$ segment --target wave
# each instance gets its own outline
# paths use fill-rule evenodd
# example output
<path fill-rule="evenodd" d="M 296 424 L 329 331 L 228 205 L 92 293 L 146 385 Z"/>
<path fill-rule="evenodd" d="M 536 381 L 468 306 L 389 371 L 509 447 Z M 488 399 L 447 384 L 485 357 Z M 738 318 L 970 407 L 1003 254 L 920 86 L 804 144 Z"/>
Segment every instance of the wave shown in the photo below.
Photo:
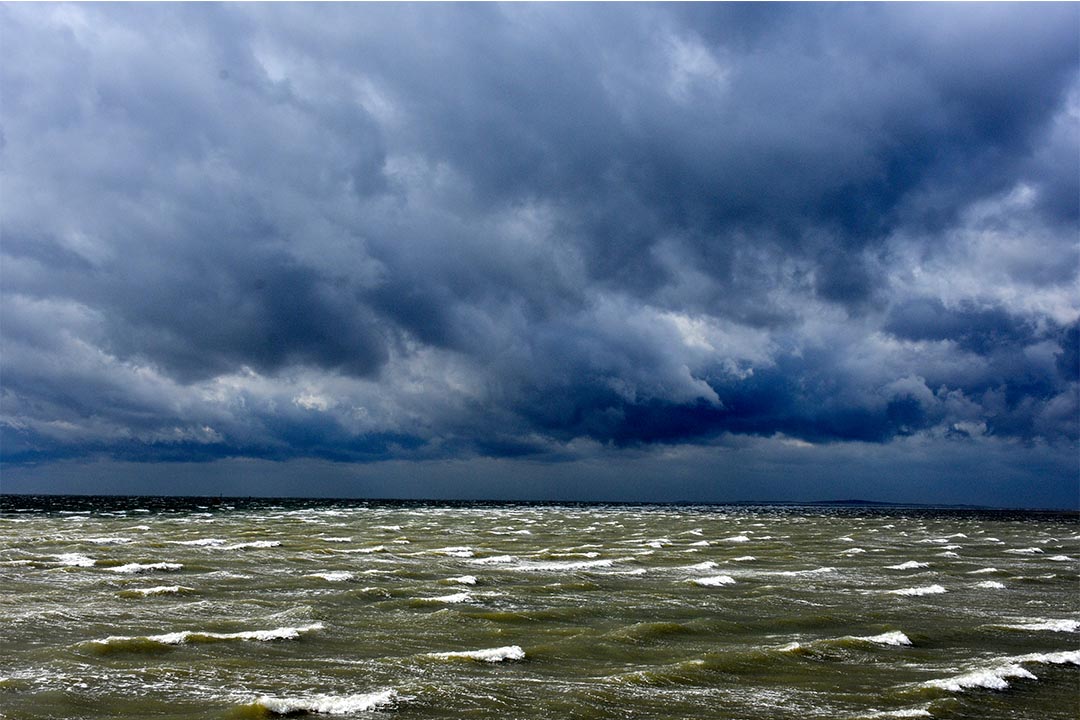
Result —
<path fill-rule="evenodd" d="M 1009 688 L 1008 680 L 1015 678 L 1037 680 L 1037 676 L 1021 665 L 1030 663 L 1045 664 L 1067 664 L 1080 665 L 1080 650 L 1049 653 L 1036 653 L 1002 658 L 989 665 L 953 677 L 927 681 L 923 686 L 939 688 L 952 692 L 961 692 L 965 690 L 979 688 L 998 690 L 1004 690 Z"/>
<path fill-rule="evenodd" d="M 904 596 L 919 596 L 935 594 L 942 594 L 948 591 L 940 585 L 934 585 L 910 588 L 887 591 L 887 593 Z"/>
<path fill-rule="evenodd" d="M 722 538 L 718 541 L 723 542 L 743 543 L 751 541 L 747 535 L 739 534 L 740 535 L 729 536 L 731 537 Z"/>
<path fill-rule="evenodd" d="M 420 600 L 428 602 L 438 602 L 454 604 L 470 602 L 472 600 L 472 596 L 467 592 L 458 593 L 442 596 L 426 598 L 420 598 Z"/>
<path fill-rule="evenodd" d="M 688 566 L 686 569 L 691 570 L 706 570 L 714 568 L 719 565 L 714 561 L 705 561 L 703 562 Z"/>
<path fill-rule="evenodd" d="M 1060 562 L 1068 562 L 1074 559 L 1066 555 L 1055 555 L 1047 558 L 1047 560 L 1051 561 Z"/>
<path fill-rule="evenodd" d="M 967 574 L 986 574 L 1003 572 L 997 568 L 991 567 L 987 567 L 967 572 Z"/>
<path fill-rule="evenodd" d="M 131 563 L 111 568 L 110 571 L 122 574 L 135 574 L 158 571 L 171 572 L 182 570 L 183 565 L 179 563 L 165 562 L 143 564 L 139 563 Z"/>
<path fill-rule="evenodd" d="M 782 571 L 777 574 L 784 576 L 801 576 L 827 574 L 837 572 L 837 567 L 819 567 L 817 568 L 808 570 L 788 571 Z"/>
<path fill-rule="evenodd" d="M 730 559 L 733 562 L 742 562 L 755 561 L 756 557 L 748 555 L 742 556 Z"/>
<path fill-rule="evenodd" d="M 1005 589 L 1006 587 L 1003 583 L 996 581 L 990 580 L 986 580 L 988 581 L 983 581 L 976 584 L 975 587 L 990 589 Z"/>
<path fill-rule="evenodd" d="M 159 586 L 144 588 L 127 589 L 119 592 L 119 595 L 125 597 L 141 597 L 157 595 L 176 594 L 193 590 L 185 586 L 173 585 L 168 586 Z"/>
<path fill-rule="evenodd" d="M 372 693 L 348 695 L 314 695 L 298 697 L 284 697 L 262 696 L 256 699 L 252 705 L 275 715 L 325 714 L 332 715 L 350 715 L 394 707 L 400 700 L 399 694 L 392 689 Z"/>
<path fill-rule="evenodd" d="M 876 644 L 892 646 L 910 646 L 913 644 L 906 634 L 900 631 L 892 631 L 872 636 L 849 636 L 848 639 Z"/>
<path fill-rule="evenodd" d="M 134 542 L 134 539 L 123 537 L 97 537 L 93 538 L 86 538 L 85 542 L 98 545 L 129 544 Z"/>
<path fill-rule="evenodd" d="M 312 573 L 305 576 L 308 577 L 320 578 L 329 582 L 342 582 L 347 581 L 353 578 L 353 573 L 346 571 L 327 571 L 329 572 L 317 573 Z"/>
<path fill-rule="evenodd" d="M 1038 619 L 1022 623 L 996 625 L 1000 627 L 1017 630 L 1034 631 L 1075 632 L 1080 631 L 1080 622 L 1069 619 Z"/>
<path fill-rule="evenodd" d="M 351 537 L 322 537 L 321 539 L 326 542 L 343 543 L 347 543 L 352 542 L 353 538 Z"/>
<path fill-rule="evenodd" d="M 306 626 L 296 627 L 281 627 L 269 630 L 244 631 L 232 633 L 219 633 L 206 631 L 188 630 L 157 635 L 137 636 L 114 636 L 90 641 L 91 644 L 102 649 L 127 650 L 137 650 L 155 646 L 206 643 L 225 641 L 275 641 L 299 639 L 303 633 L 320 630 L 324 627 L 322 623 L 314 623 Z"/>
<path fill-rule="evenodd" d="M 526 655 L 523 649 L 518 645 L 509 646 L 471 651 L 456 651 L 432 653 L 427 653 L 428 657 L 444 659 L 466 659 L 492 663 L 524 660 Z"/>
<path fill-rule="evenodd" d="M 1013 549 L 1009 549 L 1004 551 L 1005 553 L 1014 554 L 1043 554 L 1044 551 L 1042 549 L 1034 547 L 1029 548 Z"/>
<path fill-rule="evenodd" d="M 477 578 L 472 575 L 464 575 L 447 579 L 451 582 L 467 585 L 475 585 L 477 582 Z"/>
<path fill-rule="evenodd" d="M 96 565 L 96 560 L 84 555 L 76 553 L 66 553 L 53 556 L 58 564 L 69 567 L 90 567 Z"/>
<path fill-rule="evenodd" d="M 173 544 L 188 546 L 203 547 L 212 547 L 224 545 L 227 540 L 216 538 L 202 538 L 200 539 L 182 541 L 169 541 Z"/>
<path fill-rule="evenodd" d="M 720 575 L 694 579 L 691 582 L 700 586 L 713 587 L 725 585 L 735 584 L 736 581 L 731 577 L 727 575 Z"/>
<path fill-rule="evenodd" d="M 258 541 L 255 541 L 239 543 L 222 547 L 223 550 L 256 549 L 278 547 L 281 545 L 281 541 L 271 540 L 262 540 Z"/>
<path fill-rule="evenodd" d="M 517 560 L 516 557 L 509 555 L 501 555 L 499 556 L 494 556 L 470 560 L 471 564 L 479 565 L 496 564 L 504 564 L 511 563 Z"/>
<path fill-rule="evenodd" d="M 897 570 L 904 570 L 924 568 L 930 567 L 928 563 L 911 560 L 895 565 L 885 566 L 886 569 Z"/>

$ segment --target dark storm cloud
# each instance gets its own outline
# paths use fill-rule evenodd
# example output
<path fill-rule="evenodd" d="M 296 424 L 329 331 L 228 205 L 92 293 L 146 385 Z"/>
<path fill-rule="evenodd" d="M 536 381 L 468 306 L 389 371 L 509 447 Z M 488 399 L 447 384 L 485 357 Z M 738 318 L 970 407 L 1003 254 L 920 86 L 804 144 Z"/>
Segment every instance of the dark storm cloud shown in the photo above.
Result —
<path fill-rule="evenodd" d="M 1076 5 L 268 5 L 2 6 L 3 310 L 2 446 L 6 463 L 88 455 L 135 460 L 314 457 L 337 460 L 426 459 L 484 456 L 570 459 L 606 446 L 634 453 L 653 446 L 705 445 L 744 435 L 813 443 L 887 443 L 918 435 L 948 442 L 1076 443 L 1077 433 L 1078 38 Z"/>

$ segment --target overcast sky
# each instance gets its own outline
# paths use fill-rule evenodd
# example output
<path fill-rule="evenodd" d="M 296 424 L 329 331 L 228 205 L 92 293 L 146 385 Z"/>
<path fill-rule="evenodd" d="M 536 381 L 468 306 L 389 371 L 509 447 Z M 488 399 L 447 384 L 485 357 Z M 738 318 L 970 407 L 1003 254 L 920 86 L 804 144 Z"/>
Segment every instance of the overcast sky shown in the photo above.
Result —
<path fill-rule="evenodd" d="M 0 17 L 0 451 L 3 491 L 196 493 L 676 500 L 867 499 L 1025 506 L 1079 505 L 1080 4 L 350 5 L 242 4 L 1 5 Z"/>

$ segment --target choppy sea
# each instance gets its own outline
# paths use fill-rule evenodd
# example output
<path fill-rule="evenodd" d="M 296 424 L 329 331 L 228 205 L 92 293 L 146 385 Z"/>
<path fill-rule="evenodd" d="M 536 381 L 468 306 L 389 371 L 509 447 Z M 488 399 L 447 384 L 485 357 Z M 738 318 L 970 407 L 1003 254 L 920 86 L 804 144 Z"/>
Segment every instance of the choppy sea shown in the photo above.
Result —
<path fill-rule="evenodd" d="M 0 501 L 0 717 L 9 718 L 247 718 L 308 714 L 363 718 L 768 718 L 1080 718 L 1080 517 L 1073 513 L 850 507 L 378 503 L 353 501 L 1 496 Z"/>

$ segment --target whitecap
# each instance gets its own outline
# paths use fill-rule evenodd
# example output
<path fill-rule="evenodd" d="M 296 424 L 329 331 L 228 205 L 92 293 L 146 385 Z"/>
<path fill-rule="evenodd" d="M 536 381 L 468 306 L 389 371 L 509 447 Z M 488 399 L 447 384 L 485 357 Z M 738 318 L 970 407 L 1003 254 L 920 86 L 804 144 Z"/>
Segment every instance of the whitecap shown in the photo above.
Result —
<path fill-rule="evenodd" d="M 983 581 L 976 584 L 975 587 L 991 589 L 1005 589 L 1006 586 L 1001 582 L 990 580 L 986 580 L 988 581 Z"/>
<path fill-rule="evenodd" d="M 1017 664 L 1009 664 L 993 668 L 976 670 L 950 678 L 929 681 L 925 683 L 926 686 L 939 688 L 953 692 L 961 692 L 966 689 L 977 688 L 983 688 L 997 690 L 1004 690 L 1009 687 L 1008 678 L 1038 679 L 1033 674 Z"/>
<path fill-rule="evenodd" d="M 86 542 L 93 544 L 103 545 L 116 544 L 128 544 L 134 542 L 134 539 L 123 537 L 97 537 L 93 538 L 86 538 Z"/>
<path fill-rule="evenodd" d="M 245 542 L 222 547 L 223 550 L 253 549 L 257 549 L 277 547 L 281 545 L 281 541 L 269 540 L 262 540 L 258 541 Z"/>
<path fill-rule="evenodd" d="M 447 603 L 454 604 L 470 602 L 472 599 L 471 595 L 467 592 L 462 592 L 448 595 L 421 599 L 426 601 Z"/>
<path fill-rule="evenodd" d="M 899 570 L 907 570 L 912 569 L 925 568 L 929 566 L 928 563 L 911 560 L 895 565 L 885 566 L 886 569 Z"/>
<path fill-rule="evenodd" d="M 1066 555 L 1055 555 L 1047 558 L 1047 560 L 1051 561 L 1060 562 L 1066 562 L 1071 561 L 1074 559 Z"/>
<path fill-rule="evenodd" d="M 866 553 L 865 549 L 858 547 L 852 547 L 841 552 L 840 554 L 845 555 L 852 555 Z"/>
<path fill-rule="evenodd" d="M 730 559 L 733 562 L 742 562 L 755 561 L 757 557 L 753 556 L 748 555 L 742 556 Z"/>
<path fill-rule="evenodd" d="M 398 703 L 400 698 L 396 690 L 390 689 L 383 691 L 363 694 L 345 695 L 313 695 L 297 697 L 283 697 L 261 696 L 253 702 L 272 714 L 283 715 L 307 714 L 350 715 L 392 707 Z"/>
<path fill-rule="evenodd" d="M 508 555 L 502 555 L 498 556 L 494 556 L 470 560 L 471 564 L 479 565 L 494 564 L 506 564 L 515 562 L 518 558 Z"/>
<path fill-rule="evenodd" d="M 428 653 L 429 657 L 452 659 L 457 658 L 474 660 L 491 663 L 521 660 L 525 659 L 526 655 L 524 651 L 520 646 L 515 645 L 496 648 L 467 651 L 456 651 L 432 653 Z"/>
<path fill-rule="evenodd" d="M 145 640 L 168 645 L 177 645 L 205 639 L 226 641 L 230 640 L 253 641 L 268 641 L 298 639 L 303 633 L 323 629 L 323 623 L 314 623 L 306 626 L 296 627 L 281 627 L 269 630 L 244 631 L 232 633 L 222 633 L 188 630 L 157 635 L 141 636 L 111 636 L 101 640 L 94 640 L 90 642 L 103 645 L 118 644 L 132 641 Z"/>
<path fill-rule="evenodd" d="M 60 565 L 74 567 L 90 567 L 96 565 L 96 560 L 84 555 L 76 553 L 66 553 L 53 556 Z"/>
<path fill-rule="evenodd" d="M 323 537 L 322 540 L 326 542 L 343 543 L 347 543 L 352 542 L 353 537 Z"/>
<path fill-rule="evenodd" d="M 729 536 L 731 537 L 722 538 L 718 541 L 725 542 L 729 542 L 740 543 L 749 542 L 750 538 L 744 534 L 738 534 L 740 535 Z"/>
<path fill-rule="evenodd" d="M 785 576 L 800 576 L 826 574 L 832 573 L 837 571 L 837 567 L 820 567 L 815 569 L 794 571 L 782 571 L 778 574 Z"/>
<path fill-rule="evenodd" d="M 711 569 L 717 567 L 717 563 L 714 561 L 706 561 L 689 566 L 687 569 L 694 570 L 706 570 Z"/>
<path fill-rule="evenodd" d="M 171 543 L 180 545 L 191 546 L 220 546 L 226 543 L 225 539 L 213 538 L 203 538 L 201 539 L 183 541 L 170 541 Z"/>
<path fill-rule="evenodd" d="M 1003 572 L 996 568 L 992 567 L 988 567 L 970 571 L 966 574 L 988 574 L 992 573 Z"/>
<path fill-rule="evenodd" d="M 175 585 L 169 586 L 158 586 L 146 588 L 140 588 L 125 590 L 129 592 L 145 596 L 169 594 L 177 594 L 183 591 L 189 591 L 192 589 L 183 586 Z"/>
<path fill-rule="evenodd" d="M 710 546 L 709 541 L 705 540 L 694 542 L 689 544 L 689 547 L 705 547 Z"/>
<path fill-rule="evenodd" d="M 139 563 L 131 563 L 111 568 L 110 571 L 123 574 L 133 574 L 157 571 L 170 572 L 182 570 L 183 565 L 179 563 L 165 562 L 143 564 Z"/>
<path fill-rule="evenodd" d="M 459 577 L 448 578 L 448 581 L 466 585 L 475 585 L 477 582 L 477 578 L 472 575 L 457 576 Z"/>
<path fill-rule="evenodd" d="M 908 646 L 912 645 L 911 640 L 902 631 L 892 631 L 873 636 L 852 636 L 852 639 L 877 644 L 893 646 Z"/>
<path fill-rule="evenodd" d="M 1004 551 L 1005 553 L 1014 554 L 1042 554 L 1043 550 L 1039 548 L 1033 547 L 1028 548 L 1014 549 L 1009 549 Z"/>
<path fill-rule="evenodd" d="M 317 573 L 312 573 L 305 576 L 310 577 L 319 578 L 331 582 L 341 582 L 350 580 L 353 576 L 352 572 L 344 571 L 327 571 L 329 572 Z"/>
<path fill-rule="evenodd" d="M 1076 632 L 1080 629 L 1080 622 L 1069 619 L 1036 619 L 1024 623 L 1012 624 L 1004 624 L 999 626 L 1011 629 L 1033 631 Z"/>
<path fill-rule="evenodd" d="M 720 575 L 714 576 L 693 579 L 692 582 L 700 586 L 711 587 L 734 584 L 736 581 L 731 577 L 727 575 Z"/>
<path fill-rule="evenodd" d="M 910 588 L 888 591 L 889 593 L 904 596 L 919 596 L 935 594 L 941 594 L 947 592 L 945 588 L 940 585 L 934 585 Z"/>

